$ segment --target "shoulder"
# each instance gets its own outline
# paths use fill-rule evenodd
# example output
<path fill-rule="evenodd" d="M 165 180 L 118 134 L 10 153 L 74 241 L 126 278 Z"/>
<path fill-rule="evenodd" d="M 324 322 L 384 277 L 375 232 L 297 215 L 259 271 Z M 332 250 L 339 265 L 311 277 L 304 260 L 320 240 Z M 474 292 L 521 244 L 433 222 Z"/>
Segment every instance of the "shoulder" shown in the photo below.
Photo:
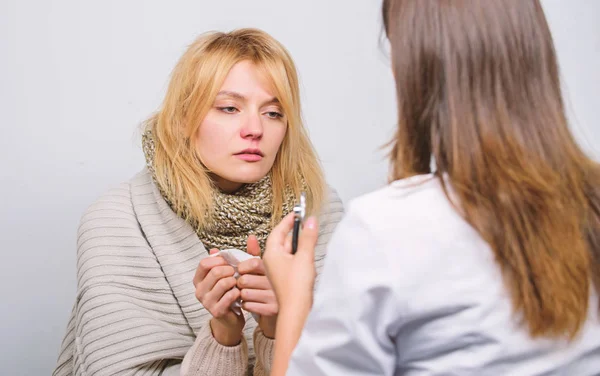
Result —
<path fill-rule="evenodd" d="M 368 246 L 372 253 L 395 264 L 411 265 L 417 269 L 417 265 L 435 258 L 449 246 L 465 239 L 475 240 L 476 236 L 471 228 L 450 203 L 438 178 L 432 175 L 421 175 L 394 182 L 380 189 L 351 200 L 347 206 L 344 218 L 340 223 L 337 230 L 339 238 L 353 239 L 353 243 L 360 241 L 364 246 Z M 346 249 L 353 245 L 345 244 Z M 351 252 L 347 249 L 343 253 Z"/>
<path fill-rule="evenodd" d="M 114 186 L 110 188 L 99 196 L 94 202 L 87 207 L 82 216 L 80 224 L 86 226 L 94 223 L 99 224 L 106 222 L 124 221 L 137 223 L 134 205 L 134 197 L 144 193 L 140 191 L 140 187 L 147 186 L 151 186 L 153 183 L 149 173 L 144 169 L 128 180 Z"/>
<path fill-rule="evenodd" d="M 407 179 L 396 181 L 381 189 L 359 197 L 350 201 L 344 219 L 337 228 L 340 239 L 349 239 L 342 251 L 346 255 L 352 251 L 353 244 L 361 243 L 363 247 L 368 247 L 371 256 L 384 260 L 390 266 L 403 270 L 405 277 L 414 281 L 419 280 L 431 266 L 439 264 L 446 265 L 455 257 L 469 258 L 487 246 L 475 230 L 465 220 L 448 199 L 439 179 L 432 175 L 421 175 Z"/>
<path fill-rule="evenodd" d="M 380 189 L 358 197 L 350 201 L 347 207 L 347 216 L 354 221 L 360 222 L 374 234 L 379 235 L 386 233 L 396 233 L 405 231 L 413 233 L 422 226 L 429 226 L 439 219 L 440 215 L 449 214 L 452 210 L 439 181 L 434 175 L 427 174 L 396 181 Z"/>
<path fill-rule="evenodd" d="M 328 219 L 333 218 L 341 218 L 344 212 L 344 205 L 337 191 L 331 185 L 327 185 L 324 196 L 323 204 L 320 212 L 320 216 L 321 222 Z"/>
<path fill-rule="evenodd" d="M 137 223 L 136 218 L 133 201 L 133 191 L 141 184 L 148 180 L 147 174 L 144 169 L 128 180 L 112 187 L 103 193 L 91 204 L 87 207 L 82 216 L 80 223 L 84 230 L 87 228 L 103 224 L 108 222 L 113 224 L 118 223 Z"/>
<path fill-rule="evenodd" d="M 338 224 L 342 219 L 344 215 L 344 205 L 336 190 L 329 185 L 327 185 L 322 206 L 318 218 L 320 230 L 319 236 L 324 244 L 328 243 L 330 237 L 336 228 Z"/>
<path fill-rule="evenodd" d="M 316 249 L 315 250 L 315 263 L 318 275 L 319 275 L 322 267 L 330 240 L 343 217 L 344 213 L 344 206 L 336 190 L 327 184 L 323 204 L 318 218 L 319 226 L 319 236 Z"/>
<path fill-rule="evenodd" d="M 133 216 L 133 209 L 131 197 L 131 187 L 130 182 L 124 182 L 110 188 L 98 197 L 87 207 L 82 216 L 81 220 L 81 224 L 85 224 L 90 221 L 105 218 L 107 219 L 112 217 L 119 218 L 123 217 L 128 218 Z"/>
<path fill-rule="evenodd" d="M 88 206 L 81 218 L 77 233 L 77 266 L 79 277 L 103 274 L 104 267 L 112 263 L 121 264 L 121 259 L 139 257 L 138 261 L 143 263 L 143 258 L 151 256 L 148 244 L 140 227 L 132 197 L 132 192 L 134 185 L 140 183 L 140 173 L 130 179 L 109 189 L 98 197 L 92 204 Z"/>
<path fill-rule="evenodd" d="M 448 222 L 448 215 L 452 215 L 452 209 L 437 178 L 430 175 L 423 175 L 392 183 L 380 189 L 350 200 L 344 216 L 332 238 L 328 256 L 329 260 L 329 269 L 336 278 L 346 278 L 348 286 L 358 281 L 364 286 L 382 286 L 386 288 L 393 286 L 394 291 L 406 291 L 405 286 L 410 286 L 423 279 L 429 266 L 435 263 L 437 253 L 443 249 L 437 245 L 445 242 L 449 237 L 440 236 L 441 232 L 453 235 L 451 231 L 441 230 Z"/>

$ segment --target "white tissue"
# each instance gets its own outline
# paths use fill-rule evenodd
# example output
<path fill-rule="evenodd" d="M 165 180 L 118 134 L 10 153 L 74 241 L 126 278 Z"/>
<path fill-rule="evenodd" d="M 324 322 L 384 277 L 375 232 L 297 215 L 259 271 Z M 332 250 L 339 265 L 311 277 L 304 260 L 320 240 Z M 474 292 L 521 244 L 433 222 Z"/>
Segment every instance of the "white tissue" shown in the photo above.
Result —
<path fill-rule="evenodd" d="M 212 257 L 221 256 L 229 265 L 233 267 L 235 272 L 233 276 L 237 279 L 239 275 L 237 267 L 241 262 L 254 258 L 261 258 L 258 256 L 254 256 L 247 253 L 241 250 L 232 248 L 233 249 L 228 249 L 222 250 L 210 256 Z M 232 304 L 231 308 L 237 315 L 241 315 L 242 299 L 241 301 L 241 297 Z M 258 317 L 253 314 L 253 315 L 257 321 Z"/>

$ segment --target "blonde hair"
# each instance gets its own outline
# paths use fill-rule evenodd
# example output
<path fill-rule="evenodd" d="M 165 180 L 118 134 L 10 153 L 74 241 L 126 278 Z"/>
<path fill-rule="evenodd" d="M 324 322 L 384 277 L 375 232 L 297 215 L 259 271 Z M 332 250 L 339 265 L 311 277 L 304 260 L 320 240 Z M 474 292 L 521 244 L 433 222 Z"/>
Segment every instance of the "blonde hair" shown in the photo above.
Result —
<path fill-rule="evenodd" d="M 278 223 L 282 215 L 285 191 L 290 188 L 298 198 L 301 190 L 305 190 L 308 198 L 308 211 L 313 214 L 320 209 L 325 193 L 325 182 L 320 164 L 302 122 L 298 78 L 294 62 L 286 49 L 270 35 L 260 30 L 245 28 L 226 33 L 212 32 L 203 34 L 190 45 L 173 70 L 165 98 L 159 111 L 145 122 L 146 130 L 150 130 L 155 141 L 154 169 L 157 182 L 171 201 L 172 208 L 181 216 L 186 211 L 201 227 L 210 220 L 213 212 L 213 191 L 217 189 L 200 160 L 194 145 L 193 138 L 207 113 L 231 68 L 240 61 L 251 61 L 270 79 L 288 121 L 286 133 L 270 173 L 272 181 L 273 199 L 272 224 Z"/>

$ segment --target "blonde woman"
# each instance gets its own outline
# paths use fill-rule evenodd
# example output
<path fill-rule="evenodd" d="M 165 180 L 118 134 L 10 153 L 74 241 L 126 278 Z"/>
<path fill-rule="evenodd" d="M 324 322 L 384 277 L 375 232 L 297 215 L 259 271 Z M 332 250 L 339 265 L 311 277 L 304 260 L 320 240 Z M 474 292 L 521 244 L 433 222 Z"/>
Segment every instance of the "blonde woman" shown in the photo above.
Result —
<path fill-rule="evenodd" d="M 297 73 L 292 59 L 283 46 L 266 33 L 252 28 L 229 32 L 204 34 L 190 46 L 175 68 L 163 103 L 159 111 L 147 121 L 143 141 L 147 167 L 127 182 L 108 192 L 90 206 L 82 218 L 78 234 L 77 269 L 78 282 L 76 300 L 54 375 L 268 375 L 271 364 L 278 306 L 259 257 L 238 265 L 239 278 L 234 278 L 234 269 L 221 257 L 209 257 L 209 252 L 236 247 L 258 256 L 272 227 L 290 212 L 301 191 L 307 192 L 310 213 L 320 216 L 322 224 L 315 262 L 320 265 L 331 233 L 342 215 L 342 204 L 335 193 L 327 188 L 319 162 L 302 124 Z M 240 297 L 243 301 L 243 314 L 238 315 L 230 308 Z"/>

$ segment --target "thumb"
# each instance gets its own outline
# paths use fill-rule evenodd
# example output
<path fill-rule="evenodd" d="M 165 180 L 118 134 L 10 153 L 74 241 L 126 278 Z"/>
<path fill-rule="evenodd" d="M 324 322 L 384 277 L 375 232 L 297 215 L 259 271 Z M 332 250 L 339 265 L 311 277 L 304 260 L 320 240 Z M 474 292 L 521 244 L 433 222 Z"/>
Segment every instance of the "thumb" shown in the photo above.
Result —
<path fill-rule="evenodd" d="M 314 217 L 309 217 L 305 222 L 301 232 L 299 236 L 298 243 L 298 250 L 296 255 L 300 254 L 304 257 L 314 260 L 314 251 L 316 246 L 318 235 L 318 220 Z"/>
<path fill-rule="evenodd" d="M 260 246 L 258 240 L 255 235 L 249 235 L 248 239 L 247 240 L 247 253 L 253 256 L 260 256 L 261 251 L 260 250 Z"/>

